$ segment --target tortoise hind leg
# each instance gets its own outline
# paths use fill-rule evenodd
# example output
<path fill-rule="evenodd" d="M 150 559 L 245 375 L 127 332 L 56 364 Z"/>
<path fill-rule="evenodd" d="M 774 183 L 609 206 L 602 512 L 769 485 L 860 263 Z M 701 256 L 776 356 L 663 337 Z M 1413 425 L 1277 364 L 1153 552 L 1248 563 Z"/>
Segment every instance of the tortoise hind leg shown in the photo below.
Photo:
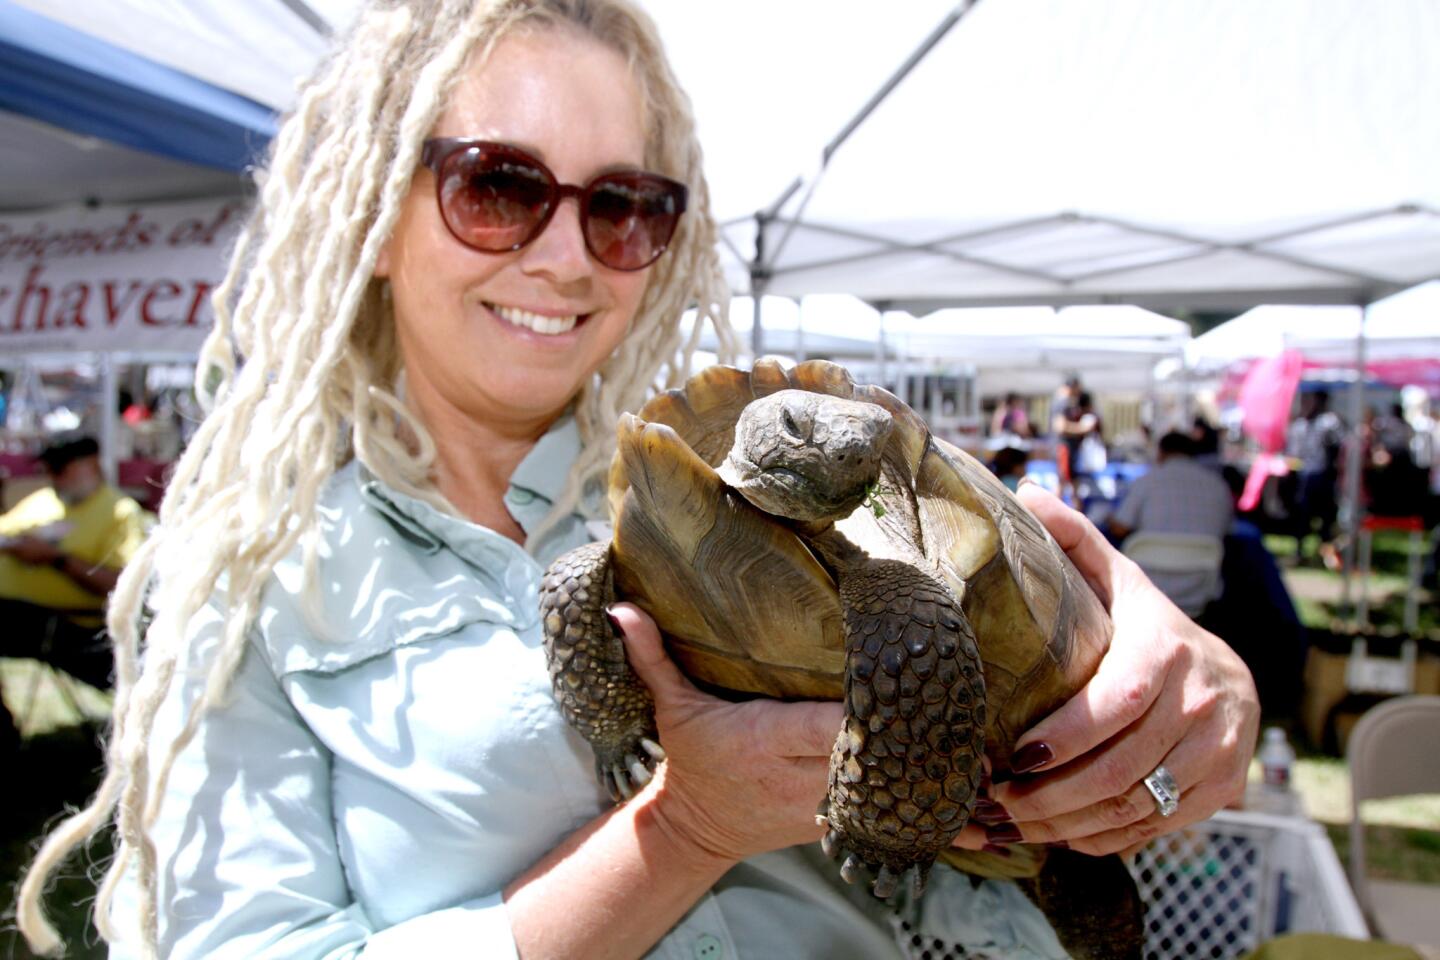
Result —
<path fill-rule="evenodd" d="M 852 883 L 864 865 L 876 874 L 873 892 L 884 899 L 894 892 L 900 876 L 913 865 L 917 893 L 938 853 L 948 847 L 967 821 L 981 777 L 985 730 L 983 678 L 973 633 L 954 596 L 939 580 L 908 563 L 890 560 L 868 560 L 840 573 L 840 591 L 846 611 L 845 723 L 831 756 L 825 848 L 832 856 L 843 856 L 842 876 Z"/>
<path fill-rule="evenodd" d="M 1144 944 L 1143 905 L 1134 879 L 1119 855 L 1095 857 L 1060 848 L 1051 848 L 1040 873 L 1034 878 L 1019 881 L 1020 887 L 1045 915 L 1061 944 L 1074 960 L 1141 960 Z"/>
<path fill-rule="evenodd" d="M 567 721 L 589 742 L 595 754 L 597 778 L 616 802 L 629 798 L 650 780 L 655 766 L 665 756 L 657 740 L 652 696 L 627 661 L 623 643 L 604 612 L 615 600 L 608 543 L 591 543 L 564 554 L 550 565 L 542 582 L 540 606 L 546 653 L 556 701 Z"/>

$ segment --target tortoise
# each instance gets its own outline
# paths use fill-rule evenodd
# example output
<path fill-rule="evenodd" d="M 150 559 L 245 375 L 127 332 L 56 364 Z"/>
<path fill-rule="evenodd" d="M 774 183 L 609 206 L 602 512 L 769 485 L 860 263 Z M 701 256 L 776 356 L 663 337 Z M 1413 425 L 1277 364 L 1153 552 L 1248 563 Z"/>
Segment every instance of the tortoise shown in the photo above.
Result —
<path fill-rule="evenodd" d="M 650 695 L 629 665 L 604 609 L 619 598 L 635 602 L 655 619 L 678 666 L 701 686 L 726 695 L 843 700 L 847 711 L 831 757 L 828 790 L 817 819 L 827 828 L 822 844 L 848 883 L 869 874 L 874 895 L 888 899 L 907 870 L 917 897 L 936 858 L 972 874 L 1014 878 L 1047 915 L 1064 947 L 1077 957 L 1140 957 L 1140 898 L 1120 858 L 1091 858 L 1060 849 L 1019 846 L 1007 857 L 950 847 L 976 803 L 987 756 L 994 771 L 1007 770 L 1017 737 L 1085 685 L 1108 646 L 1112 627 L 1105 609 L 1046 530 L 982 464 L 929 431 L 920 416 L 884 388 L 856 384 L 841 365 L 810 360 L 787 371 L 770 359 L 748 371 L 714 365 L 621 419 L 608 484 L 614 538 L 563 554 L 549 566 L 540 589 L 545 646 L 557 703 L 595 751 L 597 776 L 617 802 L 633 794 L 662 758 Z"/>

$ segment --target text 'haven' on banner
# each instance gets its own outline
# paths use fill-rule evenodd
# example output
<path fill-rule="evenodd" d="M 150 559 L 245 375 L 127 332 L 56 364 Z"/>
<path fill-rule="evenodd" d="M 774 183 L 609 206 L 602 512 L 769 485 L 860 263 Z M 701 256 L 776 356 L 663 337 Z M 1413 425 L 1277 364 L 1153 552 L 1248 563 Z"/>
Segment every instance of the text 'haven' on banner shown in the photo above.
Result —
<path fill-rule="evenodd" d="M 85 351 L 139 351 L 196 352 L 213 321 L 209 297 L 223 278 L 227 257 L 243 218 L 243 202 L 228 199 L 87 209 L 77 208 L 0 217 L 0 354 Z"/>

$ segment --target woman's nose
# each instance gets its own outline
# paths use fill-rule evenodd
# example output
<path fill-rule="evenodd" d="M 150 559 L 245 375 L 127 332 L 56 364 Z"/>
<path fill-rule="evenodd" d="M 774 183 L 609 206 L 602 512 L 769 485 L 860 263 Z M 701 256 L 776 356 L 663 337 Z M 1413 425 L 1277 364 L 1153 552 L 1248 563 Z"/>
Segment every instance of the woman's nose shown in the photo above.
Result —
<path fill-rule="evenodd" d="M 593 273 L 594 267 L 586 246 L 581 226 L 579 200 L 572 197 L 563 198 L 550 221 L 538 237 L 524 249 L 521 263 L 526 272 L 546 274 L 558 282 L 573 282 Z"/>

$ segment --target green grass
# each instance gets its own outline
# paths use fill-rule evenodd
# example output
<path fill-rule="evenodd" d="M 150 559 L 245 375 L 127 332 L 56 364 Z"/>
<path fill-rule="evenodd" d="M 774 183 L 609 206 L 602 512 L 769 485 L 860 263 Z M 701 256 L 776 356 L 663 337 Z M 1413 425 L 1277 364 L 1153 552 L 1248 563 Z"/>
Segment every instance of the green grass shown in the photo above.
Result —
<path fill-rule="evenodd" d="M 111 696 L 53 670 L 34 660 L 0 659 L 0 677 L 5 703 L 25 737 L 36 737 L 73 727 L 86 722 L 102 721 L 110 715 Z"/>

